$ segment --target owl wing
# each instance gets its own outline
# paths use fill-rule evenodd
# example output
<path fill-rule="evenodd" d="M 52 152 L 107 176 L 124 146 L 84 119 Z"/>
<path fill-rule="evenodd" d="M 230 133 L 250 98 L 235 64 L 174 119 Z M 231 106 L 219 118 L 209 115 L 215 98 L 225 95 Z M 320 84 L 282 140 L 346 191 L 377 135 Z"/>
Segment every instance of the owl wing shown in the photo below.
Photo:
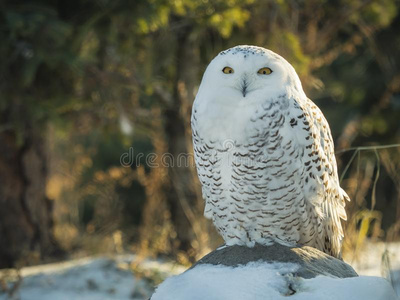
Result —
<path fill-rule="evenodd" d="M 341 219 L 346 220 L 345 200 L 350 200 L 345 191 L 340 188 L 336 160 L 334 154 L 334 146 L 328 122 L 320 110 L 310 99 L 300 101 L 294 101 L 294 109 L 291 109 L 290 116 L 290 125 L 292 128 L 297 127 L 294 131 L 293 141 L 297 141 L 297 145 L 300 152 L 299 156 L 302 161 L 303 169 L 302 179 L 303 191 L 308 204 L 314 208 L 314 214 L 317 233 L 315 242 L 317 247 L 325 252 L 337 257 L 341 257 L 341 245 L 343 237 L 343 232 L 341 223 Z"/>
<path fill-rule="evenodd" d="M 214 178 L 215 174 L 213 174 L 213 163 L 215 163 L 212 159 L 212 146 L 206 144 L 200 137 L 197 131 L 197 111 L 194 106 L 192 113 L 191 122 L 194 157 L 198 176 L 201 183 L 202 189 L 202 195 L 205 201 L 204 216 L 209 219 L 212 219 L 213 206 L 215 205 L 211 200 L 211 179 Z"/>

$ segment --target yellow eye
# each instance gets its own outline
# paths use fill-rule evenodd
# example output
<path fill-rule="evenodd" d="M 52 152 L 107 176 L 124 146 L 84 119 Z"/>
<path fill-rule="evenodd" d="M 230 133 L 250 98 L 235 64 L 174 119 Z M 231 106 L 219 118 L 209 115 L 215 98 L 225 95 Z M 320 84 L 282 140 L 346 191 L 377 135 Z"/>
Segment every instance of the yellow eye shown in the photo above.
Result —
<path fill-rule="evenodd" d="M 224 67 L 222 71 L 222 72 L 226 74 L 230 74 L 234 73 L 234 70 L 230 67 Z"/>
<path fill-rule="evenodd" d="M 269 75 L 273 72 L 272 71 L 270 68 L 266 67 L 263 68 L 260 69 L 260 71 L 259 69 L 257 73 L 260 74 L 265 75 Z"/>

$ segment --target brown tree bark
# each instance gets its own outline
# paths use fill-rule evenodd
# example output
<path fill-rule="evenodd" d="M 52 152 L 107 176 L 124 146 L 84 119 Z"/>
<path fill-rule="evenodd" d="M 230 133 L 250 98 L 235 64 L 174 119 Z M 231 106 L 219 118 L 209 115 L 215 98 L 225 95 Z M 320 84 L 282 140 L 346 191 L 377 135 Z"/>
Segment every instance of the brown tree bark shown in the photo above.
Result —
<path fill-rule="evenodd" d="M 5 114 L 1 117 L 3 128 L 0 132 L 0 249 L 0 268 L 17 267 L 35 263 L 39 259 L 56 253 L 58 249 L 53 237 L 52 230 L 53 221 L 52 216 L 52 202 L 45 195 L 45 189 L 47 169 L 46 147 L 42 135 L 25 117 L 20 116 L 24 127 L 16 129 L 6 127 L 7 115 Z"/>
<path fill-rule="evenodd" d="M 171 221 L 175 228 L 177 236 L 178 249 L 191 252 L 193 239 L 199 241 L 201 232 L 198 218 L 197 205 L 198 196 L 194 187 L 192 166 L 183 165 L 182 156 L 189 157 L 191 152 L 189 138 L 191 142 L 190 127 L 190 113 L 196 81 L 198 80 L 198 67 L 199 65 L 197 52 L 198 48 L 190 37 L 192 32 L 191 27 L 184 27 L 179 30 L 177 36 L 175 61 L 176 63 L 176 78 L 174 84 L 174 93 L 172 98 L 172 102 L 165 111 L 164 116 L 166 124 L 165 130 L 168 143 L 168 152 L 174 157 L 174 165 L 168 168 L 169 182 L 166 193 L 167 200 L 171 213 Z"/>

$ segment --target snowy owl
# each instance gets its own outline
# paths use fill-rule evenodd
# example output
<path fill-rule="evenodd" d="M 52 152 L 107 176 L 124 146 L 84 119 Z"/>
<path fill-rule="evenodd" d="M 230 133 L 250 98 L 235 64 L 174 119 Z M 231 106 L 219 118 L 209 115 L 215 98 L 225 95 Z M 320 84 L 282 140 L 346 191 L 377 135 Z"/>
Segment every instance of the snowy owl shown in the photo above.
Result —
<path fill-rule="evenodd" d="M 349 198 L 344 190 L 340 187 L 330 128 L 320 109 L 305 95 L 299 78 L 293 67 L 284 58 L 269 50 L 254 46 L 236 46 L 218 54 L 207 67 L 193 105 L 192 126 L 195 161 L 205 203 L 204 215 L 211 220 L 228 245 L 240 244 L 251 247 L 256 243 L 267 245 L 276 242 L 287 245 L 306 245 L 314 247 L 335 257 L 341 257 L 341 245 L 343 237 L 341 219 L 346 220 L 345 203 Z"/>

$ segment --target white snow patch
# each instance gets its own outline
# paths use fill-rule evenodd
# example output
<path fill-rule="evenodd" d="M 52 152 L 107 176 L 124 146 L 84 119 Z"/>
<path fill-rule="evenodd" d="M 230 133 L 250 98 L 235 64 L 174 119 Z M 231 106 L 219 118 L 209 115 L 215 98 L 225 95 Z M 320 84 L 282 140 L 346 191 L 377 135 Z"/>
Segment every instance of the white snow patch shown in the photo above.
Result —
<path fill-rule="evenodd" d="M 287 283 L 297 292 L 289 297 L 293 300 L 338 300 L 342 299 L 363 300 L 374 300 L 378 299 L 393 300 L 397 299 L 393 289 L 388 281 L 383 278 L 375 277 L 360 277 L 341 279 L 321 276 L 311 279 L 294 278 L 285 274 L 296 271 L 297 266 L 293 264 L 273 263 L 251 263 L 243 266 L 235 267 L 208 265 L 200 265 L 180 275 L 168 279 L 158 287 L 151 300 L 181 300 L 185 299 L 198 300 L 202 299 L 215 300 L 222 300 L 226 299 L 233 300 L 251 299 L 256 300 L 273 300 L 286 299 L 291 294 Z"/>
<path fill-rule="evenodd" d="M 13 297 L 9 297 L 6 293 L 2 293 L 0 287 L 0 300 L 18 299 L 23 300 L 70 300 L 74 299 L 85 300 L 123 300 L 148 299 L 152 293 L 152 287 L 143 281 L 135 278 L 133 274 L 129 269 L 129 264 L 137 258 L 133 255 L 120 255 L 116 257 L 96 257 L 79 259 L 58 263 L 36 266 L 22 268 L 19 273 L 22 277 L 22 282 Z M 139 264 L 140 268 L 146 270 L 155 270 L 162 276 L 169 276 L 180 273 L 185 269 L 183 267 L 170 263 L 146 259 Z M 0 279 L 8 271 L 2 270 L 0 273 Z M 9 281 L 7 285 L 11 288 L 15 283 Z"/>
<path fill-rule="evenodd" d="M 82 299 L 88 300 L 123 299 L 132 299 L 132 295 L 135 287 L 136 281 L 130 271 L 117 268 L 115 261 L 104 258 L 99 258 L 95 259 L 83 259 L 66 263 L 62 263 L 58 266 L 54 264 L 42 266 L 42 270 L 39 266 L 25 269 L 21 271 L 23 278 L 22 284 L 15 294 L 14 299 L 28 300 L 59 300 Z M 7 295 L 0 293 L 0 300 L 9 299 Z"/>
<path fill-rule="evenodd" d="M 369 241 L 364 244 L 361 252 L 355 257 L 346 257 L 346 261 L 354 268 L 359 275 L 376 276 L 381 276 L 390 280 L 398 296 L 400 297 L 400 242 L 394 242 L 389 243 L 379 242 L 371 242 Z M 386 259 L 385 256 L 385 251 L 386 253 Z"/>
<path fill-rule="evenodd" d="M 387 249 L 388 257 L 390 262 L 390 266 L 392 270 L 400 270 L 400 243 L 367 242 L 363 245 L 362 251 L 355 257 L 349 257 L 346 259 L 359 274 L 366 275 L 377 276 L 381 276 L 383 267 L 382 264 L 382 257 Z"/>

